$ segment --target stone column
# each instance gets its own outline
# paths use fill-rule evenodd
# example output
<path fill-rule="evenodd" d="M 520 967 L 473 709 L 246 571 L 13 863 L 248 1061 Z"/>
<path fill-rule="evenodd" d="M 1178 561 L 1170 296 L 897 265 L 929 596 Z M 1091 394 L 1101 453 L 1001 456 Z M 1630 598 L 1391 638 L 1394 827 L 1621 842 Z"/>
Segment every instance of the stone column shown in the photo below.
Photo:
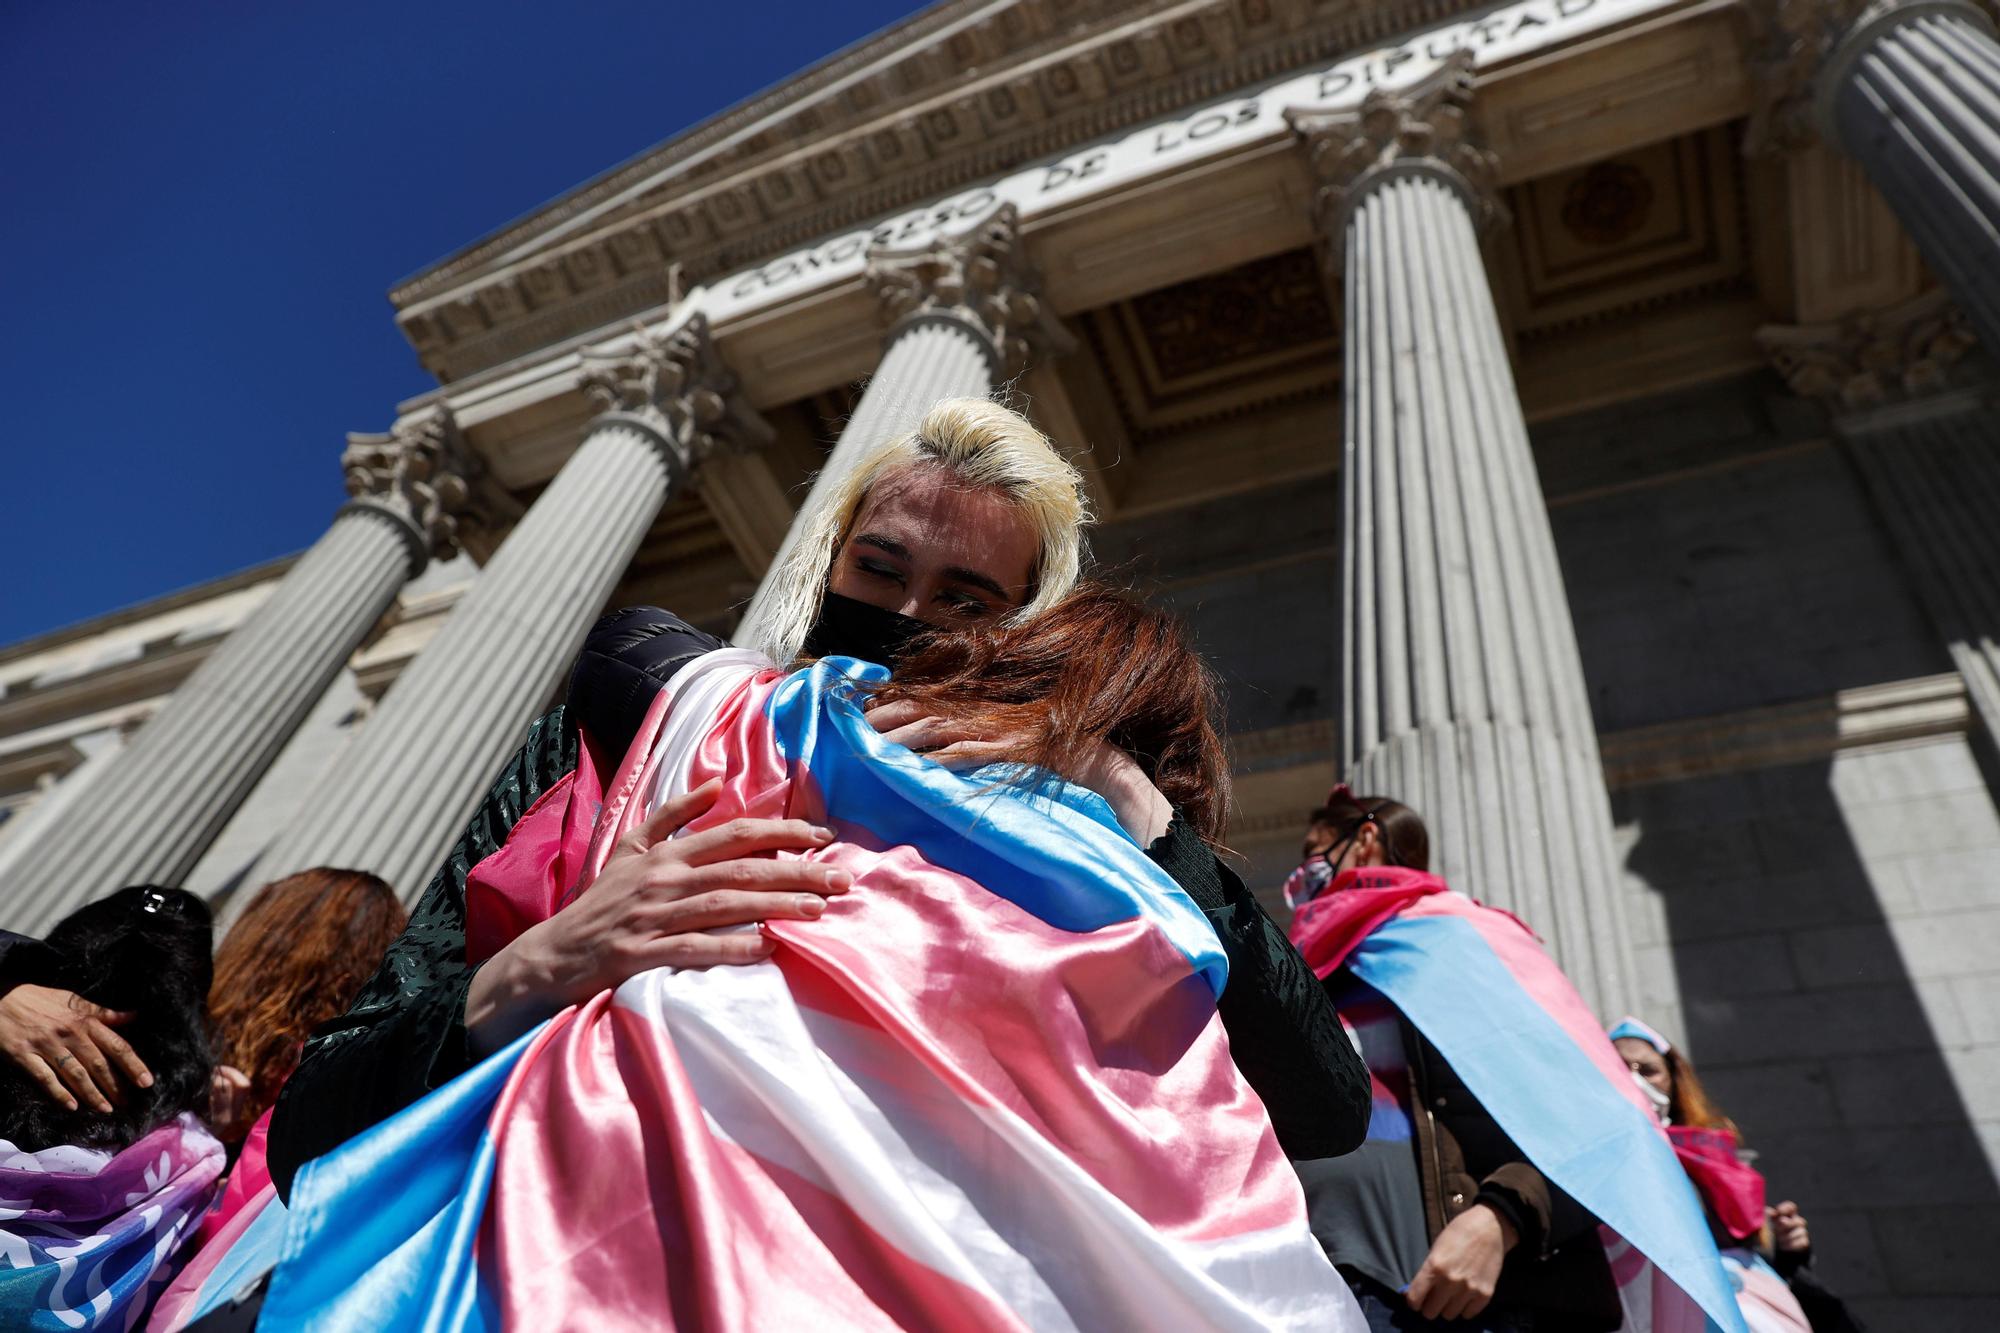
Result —
<path fill-rule="evenodd" d="M 1953 295 L 1986 347 L 2000 347 L 2000 49 L 1990 17 L 1972 0 L 1825 0 L 1822 4 L 1761 0 L 1760 12 L 1767 51 L 1764 104 L 1753 124 L 1751 147 L 1796 143 L 1809 125 L 1856 160 L 1890 205 L 1931 268 Z"/>
<path fill-rule="evenodd" d="M 811 489 L 743 617 L 735 642 L 765 649 L 771 585 L 781 574 L 807 518 L 823 505 L 839 479 L 882 442 L 913 428 L 933 403 L 953 397 L 984 397 L 1023 371 L 1031 354 L 1066 351 L 1071 341 L 1040 300 L 1038 281 L 1027 260 L 1016 209 L 1006 204 L 968 232 L 915 250 L 878 249 L 870 253 L 867 275 L 887 327 L 883 357 Z"/>
<path fill-rule="evenodd" d="M 409 579 L 432 557 L 456 554 L 460 519 L 468 516 L 480 476 L 447 413 L 435 412 L 384 435 L 351 437 L 343 462 L 351 498 L 322 537 L 300 557 L 260 606 L 172 695 L 93 786 L 88 798 L 50 824 L 18 858 L 5 889 L 14 927 L 39 932 L 81 903 L 135 882 L 178 883 L 247 796 L 317 699 Z"/>
<path fill-rule="evenodd" d="M 1576 642 L 1547 513 L 1480 248 L 1479 231 L 1494 215 L 1492 156 L 1465 137 L 1474 73 L 1463 54 L 1409 90 L 1369 95 L 1357 112 L 1289 112 L 1317 178 L 1315 206 L 1328 269 L 1344 285 L 1344 400 L 1340 719 L 1340 776 L 1358 791 L 1399 797 L 1423 813 L 1433 837 L 1433 865 L 1455 888 L 1518 913 L 1547 941 L 1586 999 L 1603 1012 L 1625 1002 L 1632 974 L 1607 796 Z"/>
<path fill-rule="evenodd" d="M 1944 638 L 1989 741 L 2000 746 L 2000 520 L 2000 385 L 1953 385 L 1951 370 L 1974 344 L 1970 323 L 1940 290 L 1889 310 L 1853 316 L 1834 325 L 1767 327 L 1758 338 L 1793 391 L 1825 405 L 1910 573 L 1914 591 Z"/>
<path fill-rule="evenodd" d="M 663 340 L 644 339 L 631 355 L 588 359 L 582 382 L 605 412 L 592 422 L 581 445 L 500 546 L 432 643 L 412 661 L 350 747 L 322 780 L 301 821 L 282 834 L 259 871 L 274 876 L 321 863 L 365 869 L 385 877 L 407 901 L 420 894 L 527 724 L 553 691 L 664 503 L 708 454 L 767 440 L 770 429 L 745 406 L 699 314 Z"/>

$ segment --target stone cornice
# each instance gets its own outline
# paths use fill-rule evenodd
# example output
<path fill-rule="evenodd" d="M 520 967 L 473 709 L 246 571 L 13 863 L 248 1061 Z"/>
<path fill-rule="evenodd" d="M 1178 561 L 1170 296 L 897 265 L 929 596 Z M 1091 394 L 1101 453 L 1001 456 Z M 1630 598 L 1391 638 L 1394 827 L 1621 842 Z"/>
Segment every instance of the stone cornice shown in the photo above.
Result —
<path fill-rule="evenodd" d="M 1371 91 L 1356 111 L 1290 110 L 1285 117 L 1307 153 L 1315 179 L 1314 222 L 1331 258 L 1337 263 L 1347 218 L 1371 185 L 1402 175 L 1424 174 L 1446 182 L 1464 199 L 1477 227 L 1492 221 L 1500 209 L 1495 191 L 1497 162 L 1493 154 L 1467 137 L 1475 74 L 1472 54 L 1461 51 L 1414 85 L 1397 91 Z"/>
<path fill-rule="evenodd" d="M 666 263 L 681 262 L 692 277 L 706 280 L 831 232 L 929 201 L 972 181 L 1327 58 L 1481 7 L 1469 0 L 1196 0 L 1140 6 L 1080 0 L 1058 25 L 1046 21 L 1056 2 L 946 6 L 841 57 L 844 78 L 872 60 L 882 65 L 866 85 L 886 89 L 916 83 L 910 96 L 858 105 L 851 84 L 813 72 L 722 118 L 766 147 L 725 167 L 696 157 L 709 127 L 685 135 L 395 289 L 400 322 L 427 367 L 448 381 L 667 301 Z M 969 27 L 981 35 L 954 56 Z"/>
<path fill-rule="evenodd" d="M 1934 290 L 1888 310 L 1855 313 L 1836 323 L 1806 326 L 1772 325 L 1757 331 L 1756 340 L 1795 394 L 1826 403 L 1835 413 L 1850 413 L 1908 401 L 1946 386 L 1950 369 L 1976 344 L 1967 316 L 1940 290 Z"/>

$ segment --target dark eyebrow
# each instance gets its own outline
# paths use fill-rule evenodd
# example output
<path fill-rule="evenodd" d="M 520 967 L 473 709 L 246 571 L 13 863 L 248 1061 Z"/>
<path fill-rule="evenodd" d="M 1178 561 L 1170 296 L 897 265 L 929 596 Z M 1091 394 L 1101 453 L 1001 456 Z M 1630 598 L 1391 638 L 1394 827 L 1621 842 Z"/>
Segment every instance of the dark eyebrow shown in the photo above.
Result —
<path fill-rule="evenodd" d="M 877 534 L 863 533 L 852 538 L 856 545 L 868 545 L 898 558 L 907 560 L 910 554 L 907 547 L 891 538 Z"/>
<path fill-rule="evenodd" d="M 966 584 L 990 593 L 1004 603 L 1011 603 L 1011 598 L 999 583 L 989 576 L 977 571 L 957 566 L 948 566 L 941 572 L 948 581 Z"/>

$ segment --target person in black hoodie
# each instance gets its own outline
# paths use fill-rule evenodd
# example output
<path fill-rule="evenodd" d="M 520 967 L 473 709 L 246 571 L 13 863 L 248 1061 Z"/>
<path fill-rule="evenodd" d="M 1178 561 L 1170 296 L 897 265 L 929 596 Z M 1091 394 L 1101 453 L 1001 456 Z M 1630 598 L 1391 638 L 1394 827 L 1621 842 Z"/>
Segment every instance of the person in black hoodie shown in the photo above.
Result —
<path fill-rule="evenodd" d="M 475 967 L 465 961 L 464 880 L 588 746 L 600 772 L 616 769 L 657 691 L 684 665 L 723 642 L 654 607 L 609 614 L 594 629 L 572 673 L 565 706 L 535 721 L 413 913 L 410 925 L 351 1011 L 312 1038 L 273 1115 L 269 1162 L 282 1193 L 301 1165 L 432 1090 L 546 1016 L 656 965 L 704 966 L 755 961 L 770 949 L 762 937 L 717 927 L 818 915 L 811 899 L 840 891 L 820 866 L 767 853 L 816 846 L 828 836 L 798 821 L 740 820 L 731 858 L 692 866 L 668 842 L 600 878 L 585 897 Z M 1079 475 L 1023 417 L 986 400 L 948 400 L 933 407 L 913 433 L 886 443 L 815 496 L 766 599 L 751 608 L 743 636 L 781 663 L 840 653 L 892 665 L 905 644 L 928 626 L 1026 620 L 1060 602 L 1078 578 L 1084 513 Z M 1269 1110 L 1281 1144 L 1292 1158 L 1330 1157 L 1351 1150 L 1366 1132 L 1367 1078 L 1316 978 L 1244 886 L 1154 788 L 1132 758 L 1107 749 L 1093 770 L 1097 786 L 1127 829 L 1207 914 L 1230 958 L 1230 980 L 1219 1007 L 1238 1064 Z M 942 757 L 982 739 L 892 703 L 870 715 L 890 738 Z"/>

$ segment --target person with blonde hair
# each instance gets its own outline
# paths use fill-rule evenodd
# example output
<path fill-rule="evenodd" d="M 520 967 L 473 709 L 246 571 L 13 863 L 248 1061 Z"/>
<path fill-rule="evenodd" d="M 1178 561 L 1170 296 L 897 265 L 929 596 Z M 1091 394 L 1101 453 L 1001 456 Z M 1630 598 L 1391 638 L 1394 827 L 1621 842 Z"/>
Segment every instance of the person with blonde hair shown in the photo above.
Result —
<path fill-rule="evenodd" d="M 814 860 L 772 853 L 818 850 L 833 834 L 799 820 L 740 818 L 694 842 L 670 838 L 594 880 L 589 892 L 545 919 L 512 920 L 502 903 L 468 936 L 466 899 L 483 893 L 482 862 L 515 868 L 523 857 L 551 858 L 565 814 L 616 770 L 664 684 L 694 659 L 726 645 L 666 611 L 646 606 L 607 614 L 593 629 L 571 675 L 565 705 L 536 720 L 414 912 L 408 929 L 350 1012 L 313 1038 L 278 1104 L 269 1140 L 273 1175 L 285 1191 L 298 1167 L 429 1092 L 553 1014 L 656 966 L 694 968 L 759 961 L 773 950 L 769 935 L 733 927 L 817 919 L 848 880 Z M 938 401 L 914 427 L 820 479 L 739 639 L 781 665 L 840 655 L 890 666 L 925 629 L 1029 621 L 1070 594 L 1079 576 L 1086 509 L 1080 474 L 1025 416 L 985 399 Z M 1366 1083 L 1317 982 L 1256 901 L 1129 756 L 1100 744 L 1084 774 L 1130 834 L 1204 910 L 1228 950 L 1232 977 L 1220 1007 L 1239 1068 L 1268 1105 L 1282 1145 L 1292 1157 L 1334 1156 L 1357 1143 L 1365 1123 Z M 986 736 L 902 701 L 873 709 L 869 720 L 890 739 L 948 764 L 974 763 L 1008 738 Z"/>

